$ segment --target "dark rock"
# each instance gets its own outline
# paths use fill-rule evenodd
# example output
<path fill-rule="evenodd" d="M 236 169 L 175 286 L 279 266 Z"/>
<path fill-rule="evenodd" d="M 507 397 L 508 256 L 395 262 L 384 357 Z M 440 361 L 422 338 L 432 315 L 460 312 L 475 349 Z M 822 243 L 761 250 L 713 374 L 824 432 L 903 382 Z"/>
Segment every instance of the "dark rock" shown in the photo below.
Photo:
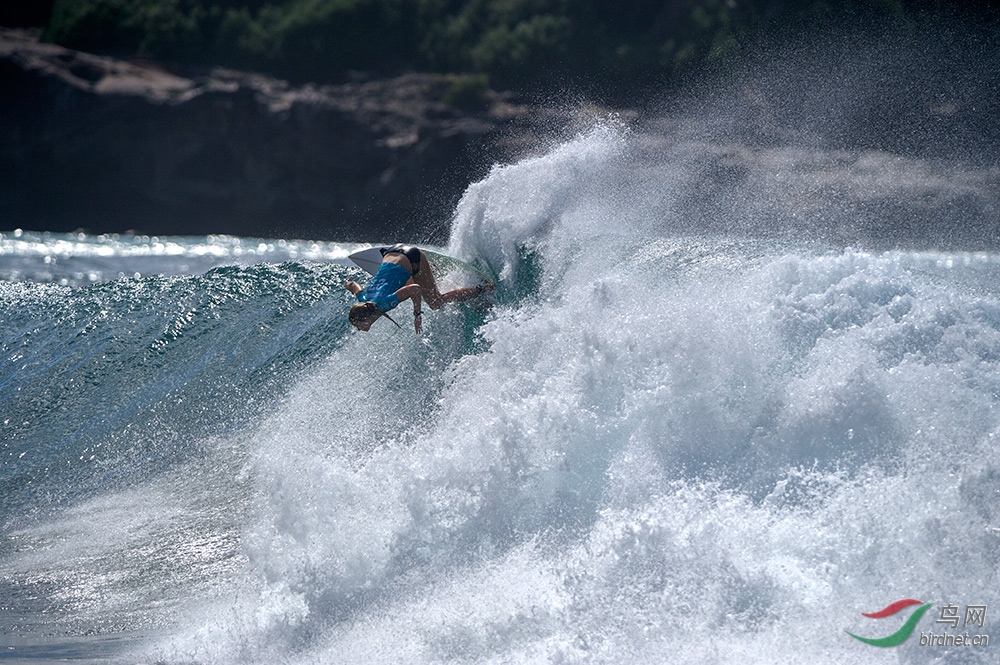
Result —
<path fill-rule="evenodd" d="M 41 43 L 29 32 L 0 29 L 0 227 L 66 231 L 81 228 L 96 232 L 137 231 L 159 235 L 224 233 L 251 236 L 354 240 L 439 240 L 446 236 L 449 212 L 466 186 L 502 156 L 499 145 L 511 145 L 511 129 L 527 117 L 526 108 L 509 105 L 491 91 L 484 111 L 471 114 L 441 103 L 451 79 L 440 75 L 412 74 L 390 80 L 360 81 L 340 85 L 295 87 L 268 77 L 220 69 L 200 78 L 180 77 L 148 64 L 130 63 Z"/>

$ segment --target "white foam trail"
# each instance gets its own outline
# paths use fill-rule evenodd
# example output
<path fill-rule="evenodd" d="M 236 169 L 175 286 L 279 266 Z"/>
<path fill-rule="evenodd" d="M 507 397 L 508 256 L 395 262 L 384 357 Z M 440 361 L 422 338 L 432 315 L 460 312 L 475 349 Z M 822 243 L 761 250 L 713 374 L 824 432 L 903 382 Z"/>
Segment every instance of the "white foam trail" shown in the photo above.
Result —
<path fill-rule="evenodd" d="M 619 128 L 602 126 L 539 158 L 496 169 L 462 200 L 450 250 L 483 255 L 505 280 L 535 279 L 537 290 L 503 300 L 477 332 L 486 343 L 470 354 L 459 308 L 428 316 L 426 341 L 386 327 L 347 339 L 341 350 L 298 387 L 254 439 L 248 478 L 256 489 L 242 543 L 250 564 L 235 609 L 191 633 L 179 632 L 162 651 L 167 661 L 255 662 L 566 662 L 925 663 L 947 657 L 912 640 L 892 651 L 855 642 L 844 630 L 878 632 L 860 616 L 905 596 L 959 604 L 994 604 L 1000 563 L 1000 482 L 995 453 L 1000 387 L 1000 308 L 993 257 L 975 263 L 974 291 L 962 285 L 962 255 L 817 249 L 776 243 L 659 236 L 644 200 L 622 207 L 632 194 L 622 170 L 628 136 Z M 990 651 L 967 649 L 968 662 L 989 663 Z M 992 616 L 983 632 L 1000 633 Z"/>

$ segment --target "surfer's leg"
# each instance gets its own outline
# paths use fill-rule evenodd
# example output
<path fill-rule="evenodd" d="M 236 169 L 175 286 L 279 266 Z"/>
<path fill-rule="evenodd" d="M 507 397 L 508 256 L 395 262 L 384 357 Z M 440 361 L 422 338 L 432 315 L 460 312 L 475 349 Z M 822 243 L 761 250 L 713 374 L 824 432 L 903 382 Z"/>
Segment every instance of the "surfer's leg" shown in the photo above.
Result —
<path fill-rule="evenodd" d="M 442 293 L 437 292 L 437 305 L 428 297 L 422 289 L 422 294 L 432 309 L 438 309 L 443 303 L 452 303 L 468 301 L 477 297 L 483 293 L 484 289 L 473 287 L 465 287 L 456 289 Z"/>
<path fill-rule="evenodd" d="M 444 303 L 461 302 L 473 299 L 480 295 L 481 291 L 474 287 L 468 287 L 466 288 L 461 288 L 446 292 L 440 295 Z"/>
<path fill-rule="evenodd" d="M 430 268 L 423 253 L 421 252 L 420 270 L 412 277 L 413 281 L 421 287 L 421 295 L 430 307 L 435 310 L 440 308 L 444 304 L 444 300 L 438 289 Z"/>
<path fill-rule="evenodd" d="M 474 287 L 457 289 L 443 293 L 439 291 L 426 256 L 421 251 L 420 269 L 412 278 L 421 288 L 421 295 L 433 311 L 440 308 L 444 304 L 469 300 L 480 295 L 481 291 Z"/>

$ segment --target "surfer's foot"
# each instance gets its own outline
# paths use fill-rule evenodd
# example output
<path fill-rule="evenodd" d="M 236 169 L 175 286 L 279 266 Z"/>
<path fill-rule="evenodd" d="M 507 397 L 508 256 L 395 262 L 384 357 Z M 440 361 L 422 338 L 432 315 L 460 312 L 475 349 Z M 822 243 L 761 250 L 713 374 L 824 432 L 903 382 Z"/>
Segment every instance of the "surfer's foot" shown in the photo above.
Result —
<path fill-rule="evenodd" d="M 489 293 L 493 292 L 495 287 L 492 283 L 486 282 L 488 283 L 478 285 L 475 287 L 477 296 L 481 296 L 485 293 Z"/>

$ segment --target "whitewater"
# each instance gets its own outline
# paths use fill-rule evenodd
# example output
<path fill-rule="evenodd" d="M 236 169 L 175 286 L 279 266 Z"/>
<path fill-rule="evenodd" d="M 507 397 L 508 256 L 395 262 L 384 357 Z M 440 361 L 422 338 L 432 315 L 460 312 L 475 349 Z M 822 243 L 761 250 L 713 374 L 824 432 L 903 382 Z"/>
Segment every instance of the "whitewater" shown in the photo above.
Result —
<path fill-rule="evenodd" d="M 173 238 L 6 232 L 0 236 L 0 648 L 0 660 L 128 663 L 996 663 L 996 645 L 920 644 L 920 633 L 972 633 L 1000 640 L 1000 434 L 1000 252 L 844 242 L 842 220 L 876 195 L 923 201 L 988 201 L 991 171 L 877 151 L 724 144 L 693 133 L 653 133 L 607 117 L 472 182 L 454 211 L 447 253 L 488 266 L 498 277 L 495 303 L 453 305 L 425 316 L 423 335 L 383 324 L 364 334 L 349 328 L 344 279 L 364 277 L 345 260 L 357 244 L 225 238 Z M 906 612 L 877 620 L 862 616 L 909 597 L 932 604 L 911 638 L 893 648 L 870 647 L 847 634 L 882 638 L 902 627 Z M 740 188 L 706 191 L 705 160 L 754 171 Z M 965 612 L 985 605 L 982 622 Z M 957 627 L 941 622 L 956 607 Z"/>

